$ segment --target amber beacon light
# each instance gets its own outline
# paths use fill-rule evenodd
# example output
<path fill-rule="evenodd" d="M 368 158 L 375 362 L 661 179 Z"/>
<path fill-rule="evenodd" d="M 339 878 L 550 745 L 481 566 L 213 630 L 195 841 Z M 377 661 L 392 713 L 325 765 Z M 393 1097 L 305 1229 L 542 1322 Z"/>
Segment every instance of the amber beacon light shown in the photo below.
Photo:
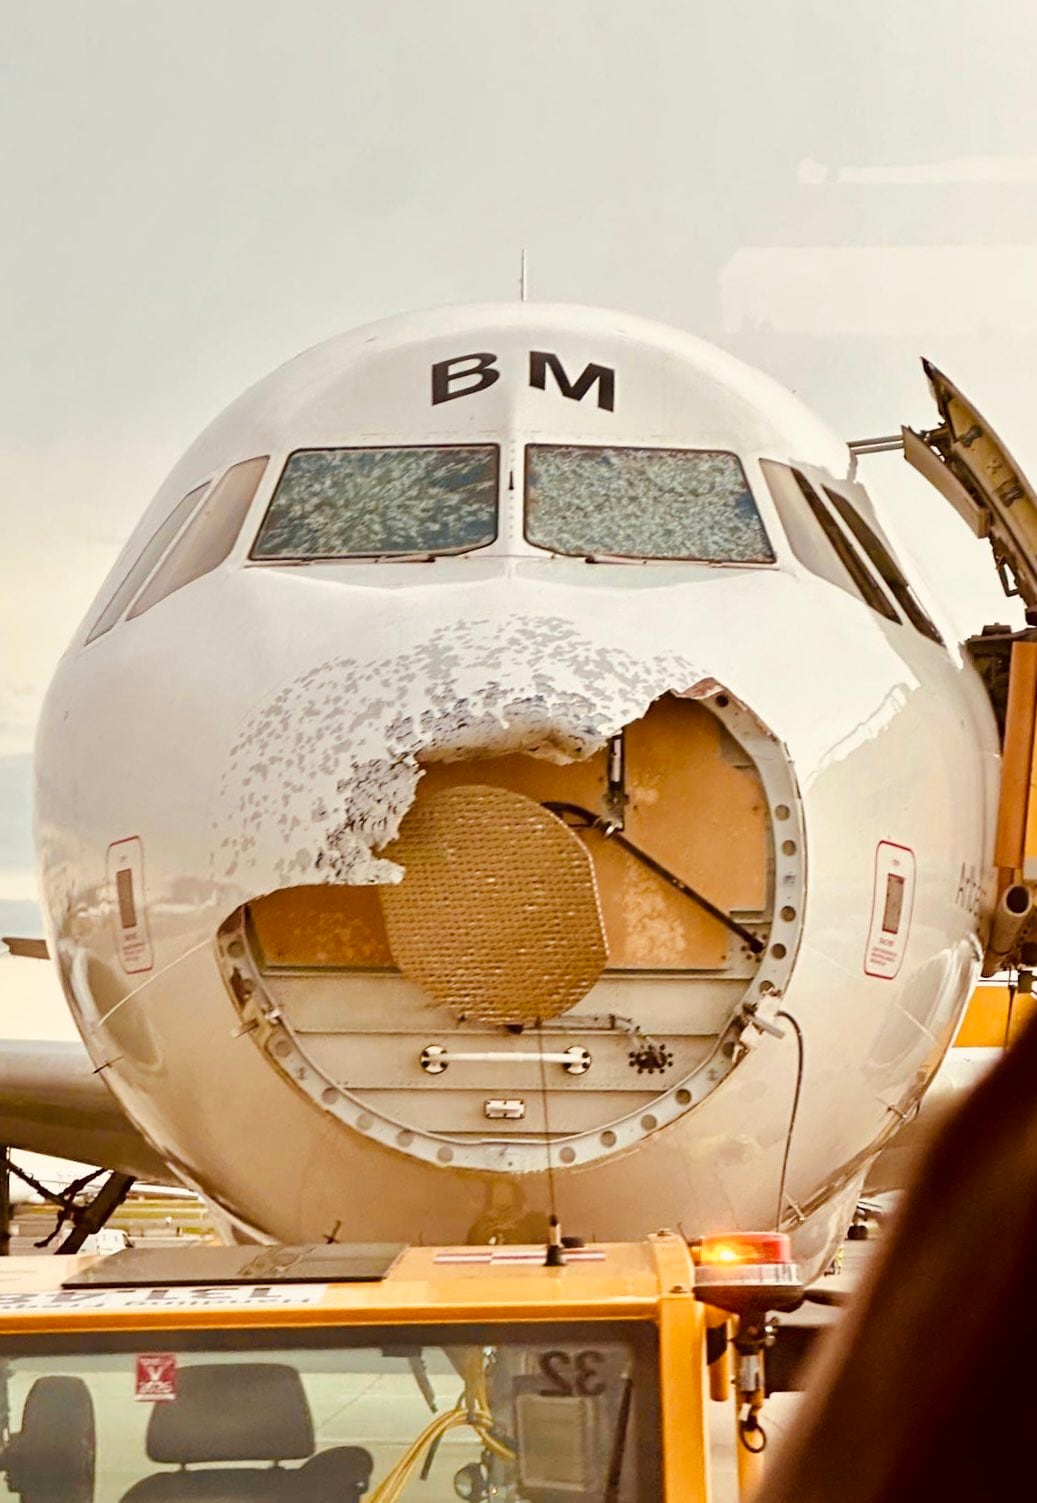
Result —
<path fill-rule="evenodd" d="M 792 1258 L 789 1237 L 779 1233 L 737 1233 L 703 1238 L 693 1249 L 695 1260 L 695 1294 L 703 1302 L 740 1315 L 753 1311 L 794 1309 L 803 1301 L 803 1290 L 798 1267 Z"/>

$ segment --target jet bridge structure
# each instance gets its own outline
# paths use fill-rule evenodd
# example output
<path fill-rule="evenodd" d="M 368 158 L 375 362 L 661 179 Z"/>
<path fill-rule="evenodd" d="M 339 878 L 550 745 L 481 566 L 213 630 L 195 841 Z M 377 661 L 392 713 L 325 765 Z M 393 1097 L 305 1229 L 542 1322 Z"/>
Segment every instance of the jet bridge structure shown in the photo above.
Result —
<path fill-rule="evenodd" d="M 967 644 L 988 690 L 1002 737 L 1001 789 L 994 855 L 998 876 L 997 904 L 984 956 L 983 974 L 986 978 L 1009 967 L 1021 971 L 1021 990 L 1030 992 L 1037 958 L 1037 602 L 1037 494 L 997 433 L 956 385 L 928 360 L 922 363 L 941 421 L 931 430 L 917 431 L 905 426 L 900 438 L 850 446 L 859 454 L 902 446 L 905 459 L 945 497 L 977 538 L 988 540 L 1005 594 L 1023 599 L 1027 612 L 1027 629 L 1017 633 L 1000 626 L 989 627 Z M 960 898 L 967 903 L 974 895 L 963 891 Z"/>

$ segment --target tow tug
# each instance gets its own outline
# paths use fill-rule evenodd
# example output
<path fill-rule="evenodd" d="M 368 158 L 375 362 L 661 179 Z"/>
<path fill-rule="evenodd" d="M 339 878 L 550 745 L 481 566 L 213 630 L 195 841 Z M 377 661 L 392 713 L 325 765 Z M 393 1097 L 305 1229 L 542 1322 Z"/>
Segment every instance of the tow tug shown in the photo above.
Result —
<path fill-rule="evenodd" d="M 694 1247 L 666 1232 L 634 1244 L 444 1247 L 397 1246 L 197 1247 L 181 1251 L 131 1249 L 105 1257 L 21 1258 L 0 1264 L 0 1476 L 22 1503 L 228 1503 L 232 1500 L 298 1500 L 302 1503 L 454 1503 L 582 1503 L 707 1503 L 711 1496 L 706 1394 L 734 1402 L 742 1483 L 749 1485 L 760 1462 L 763 1349 L 772 1338 L 768 1311 L 796 1306 L 803 1296 L 784 1236 L 708 1238 Z"/>

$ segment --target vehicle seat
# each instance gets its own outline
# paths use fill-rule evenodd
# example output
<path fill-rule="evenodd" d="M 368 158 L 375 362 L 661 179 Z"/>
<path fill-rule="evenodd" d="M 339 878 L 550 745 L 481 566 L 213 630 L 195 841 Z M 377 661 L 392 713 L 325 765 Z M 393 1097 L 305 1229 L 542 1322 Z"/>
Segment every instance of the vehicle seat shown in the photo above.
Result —
<path fill-rule="evenodd" d="M 297 1503 L 358 1503 L 368 1489 L 373 1468 L 373 1458 L 365 1448 L 353 1446 L 339 1446 L 323 1451 L 309 1460 L 293 1475 L 298 1481 Z"/>
<path fill-rule="evenodd" d="M 150 1461 L 171 1464 L 179 1469 L 155 1473 L 136 1483 L 124 1496 L 123 1503 L 254 1503 L 299 1503 L 309 1490 L 301 1469 L 287 1469 L 278 1463 L 314 1457 L 314 1435 L 311 1415 L 299 1374 L 293 1366 L 273 1363 L 198 1364 L 180 1369 L 176 1399 L 154 1403 L 147 1428 L 146 1447 Z M 265 1466 L 215 1466 L 219 1463 L 269 1463 Z"/>

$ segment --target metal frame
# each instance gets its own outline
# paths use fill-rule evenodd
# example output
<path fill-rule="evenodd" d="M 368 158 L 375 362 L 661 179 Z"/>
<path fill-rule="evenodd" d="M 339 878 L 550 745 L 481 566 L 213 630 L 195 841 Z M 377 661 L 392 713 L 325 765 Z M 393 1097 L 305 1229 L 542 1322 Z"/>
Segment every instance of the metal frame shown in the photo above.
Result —
<path fill-rule="evenodd" d="M 547 1147 L 562 1170 L 619 1154 L 680 1119 L 710 1094 L 759 1040 L 760 1029 L 773 1032 L 773 1014 L 789 981 L 800 941 L 805 895 L 806 860 L 803 809 L 792 765 L 784 748 L 747 708 L 719 687 L 703 702 L 752 761 L 766 796 L 772 837 L 771 916 L 765 946 L 756 970 L 709 1054 L 688 1074 L 652 1100 L 650 1114 L 643 1108 L 580 1133 L 548 1137 L 473 1139 L 450 1133 L 435 1133 L 380 1112 L 331 1077 L 308 1052 L 304 1038 L 284 1016 L 259 967 L 243 910 L 238 910 L 220 929 L 216 944 L 217 959 L 229 993 L 241 1018 L 241 1027 L 291 1085 L 344 1126 L 391 1149 L 430 1164 L 488 1172 L 527 1173 L 543 1172 Z"/>

